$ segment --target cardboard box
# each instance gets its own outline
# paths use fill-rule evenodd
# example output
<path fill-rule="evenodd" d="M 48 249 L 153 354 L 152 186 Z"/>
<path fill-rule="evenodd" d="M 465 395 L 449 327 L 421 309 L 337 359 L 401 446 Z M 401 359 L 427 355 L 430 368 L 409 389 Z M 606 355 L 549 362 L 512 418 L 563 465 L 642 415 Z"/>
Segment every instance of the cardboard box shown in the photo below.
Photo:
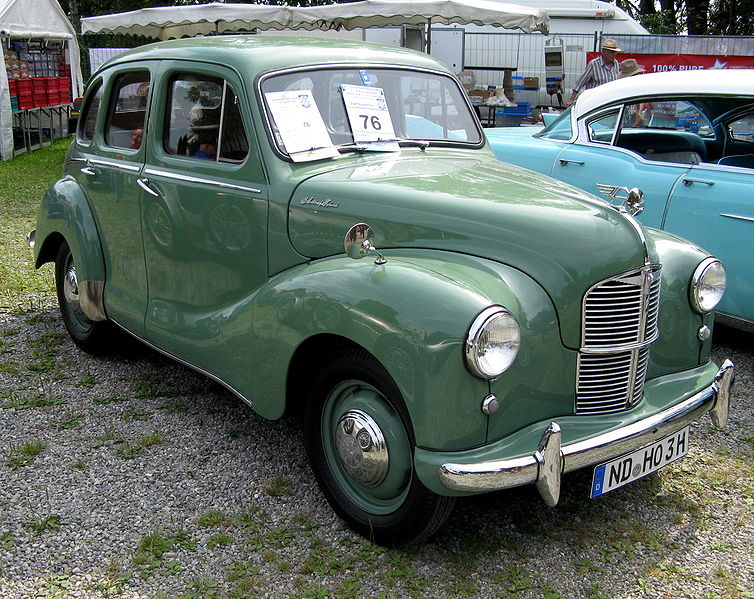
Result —
<path fill-rule="evenodd" d="M 523 87 L 526 89 L 539 89 L 539 77 L 523 77 Z"/>
<path fill-rule="evenodd" d="M 481 97 L 483 101 L 489 98 L 492 92 L 488 91 L 476 90 L 472 90 L 468 92 L 469 97 Z"/>

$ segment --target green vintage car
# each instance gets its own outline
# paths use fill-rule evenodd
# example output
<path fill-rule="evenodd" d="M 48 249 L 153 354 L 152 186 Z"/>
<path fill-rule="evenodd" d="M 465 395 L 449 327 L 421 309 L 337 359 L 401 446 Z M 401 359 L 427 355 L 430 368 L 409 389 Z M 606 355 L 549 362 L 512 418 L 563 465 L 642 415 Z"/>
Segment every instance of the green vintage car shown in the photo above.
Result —
<path fill-rule="evenodd" d="M 358 532 L 386 545 L 421 541 L 442 526 L 456 497 L 535 483 L 547 505 L 558 503 L 562 474 L 579 468 L 594 467 L 593 497 L 646 475 L 687 453 L 690 424 L 709 411 L 715 424 L 725 426 L 733 365 L 710 362 L 712 314 L 725 288 L 725 268 L 702 249 L 667 233 L 642 227 L 631 215 L 642 208 L 639 191 L 611 204 L 560 182 L 497 161 L 461 87 L 444 65 L 421 53 L 355 42 L 252 35 L 171 41 L 145 46 L 111 60 L 91 76 L 76 136 L 67 155 L 65 173 L 44 196 L 32 242 L 37 266 L 53 261 L 63 320 L 74 342 L 87 352 L 102 352 L 116 343 L 121 330 L 221 383 L 266 419 L 299 413 L 312 469 L 332 508 Z"/>

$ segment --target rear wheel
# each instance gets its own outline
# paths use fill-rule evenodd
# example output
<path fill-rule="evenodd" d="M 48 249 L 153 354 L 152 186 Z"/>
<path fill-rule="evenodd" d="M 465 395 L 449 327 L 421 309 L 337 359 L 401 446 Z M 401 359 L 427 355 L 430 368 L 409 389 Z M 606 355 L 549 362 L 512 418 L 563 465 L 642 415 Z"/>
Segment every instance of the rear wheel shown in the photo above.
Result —
<path fill-rule="evenodd" d="M 93 321 L 86 316 L 81 307 L 81 296 L 77 271 L 74 257 L 67 243 L 63 242 L 58 251 L 55 263 L 55 276 L 57 296 L 64 324 L 71 338 L 82 350 L 92 354 L 99 354 L 110 347 L 110 337 L 113 332 L 111 323 L 104 321 Z"/>
<path fill-rule="evenodd" d="M 335 511 L 356 531 L 382 545 L 400 545 L 424 540 L 441 527 L 452 510 L 455 499 L 438 495 L 425 488 L 414 472 L 413 463 L 414 440 L 407 413 L 397 387 L 385 369 L 363 350 L 349 349 L 335 353 L 315 378 L 305 412 L 304 431 L 309 458 L 320 486 Z"/>

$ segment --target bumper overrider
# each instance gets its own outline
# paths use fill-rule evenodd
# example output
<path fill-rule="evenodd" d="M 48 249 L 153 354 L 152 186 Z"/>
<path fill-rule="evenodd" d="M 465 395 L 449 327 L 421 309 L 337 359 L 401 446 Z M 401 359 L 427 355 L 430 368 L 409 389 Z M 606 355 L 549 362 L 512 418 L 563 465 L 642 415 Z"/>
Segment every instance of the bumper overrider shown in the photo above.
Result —
<path fill-rule="evenodd" d="M 561 445 L 561 428 L 557 422 L 552 422 L 542 436 L 538 449 L 533 454 L 514 458 L 471 463 L 445 463 L 440 466 L 439 477 L 443 485 L 451 490 L 464 493 L 474 493 L 506 489 L 529 484 L 535 484 L 547 506 L 555 506 L 559 501 L 562 474 L 610 460 L 639 449 L 679 430 L 708 412 L 714 425 L 723 429 L 727 424 L 730 392 L 734 375 L 734 364 L 726 359 L 710 385 L 679 403 L 658 413 L 620 428 L 573 443 Z"/>

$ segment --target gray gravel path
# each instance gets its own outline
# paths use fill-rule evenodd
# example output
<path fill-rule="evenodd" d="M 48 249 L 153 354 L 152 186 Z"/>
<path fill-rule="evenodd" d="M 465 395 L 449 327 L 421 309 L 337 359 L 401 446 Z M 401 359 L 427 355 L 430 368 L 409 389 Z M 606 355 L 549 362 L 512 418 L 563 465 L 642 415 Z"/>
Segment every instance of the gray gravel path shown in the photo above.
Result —
<path fill-rule="evenodd" d="M 754 336 L 720 328 L 715 334 L 715 359 L 733 358 L 738 374 L 729 429 L 718 433 L 705 421 L 693 427 L 691 455 L 664 470 L 597 500 L 588 499 L 589 472 L 569 475 L 558 507 L 547 510 L 531 488 L 462 500 L 445 528 L 423 547 L 391 551 L 371 545 L 346 529 L 326 504 L 308 470 L 296 421 L 268 422 L 256 416 L 225 390 L 143 347 L 109 358 L 93 358 L 79 352 L 66 336 L 56 309 L 23 315 L 0 314 L 0 598 L 99 598 L 378 597 L 667 598 L 754 597 L 754 417 Z"/>

